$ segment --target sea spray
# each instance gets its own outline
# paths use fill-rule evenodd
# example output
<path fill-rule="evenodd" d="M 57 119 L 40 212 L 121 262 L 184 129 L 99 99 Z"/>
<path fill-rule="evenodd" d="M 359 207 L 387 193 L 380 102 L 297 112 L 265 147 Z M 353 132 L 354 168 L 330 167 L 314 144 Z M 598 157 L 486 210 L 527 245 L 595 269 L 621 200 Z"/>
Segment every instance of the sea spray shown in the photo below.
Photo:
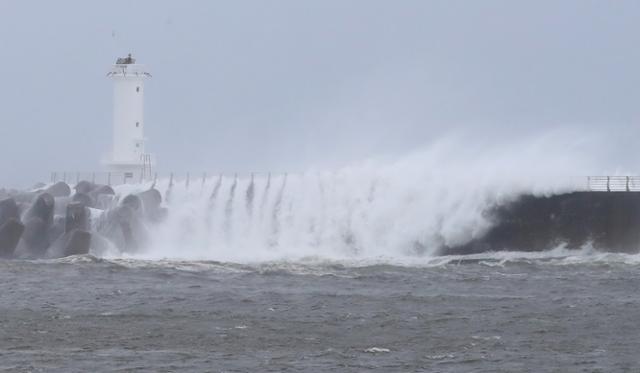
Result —
<path fill-rule="evenodd" d="M 265 208 L 268 202 L 269 193 L 271 185 L 271 174 L 270 172 L 267 176 L 264 189 L 262 195 L 262 197 L 260 207 L 260 221 L 263 221 Z"/>
<path fill-rule="evenodd" d="M 589 157 L 577 151 L 572 157 L 564 154 L 565 148 L 556 141 L 526 141 L 480 153 L 481 144 L 468 144 L 450 140 L 440 142 L 429 148 L 392 160 L 370 160 L 331 171 L 310 170 L 299 174 L 219 176 L 210 196 L 186 189 L 183 183 L 173 183 L 171 200 L 165 202 L 170 214 L 166 221 L 150 228 L 152 239 L 143 255 L 150 257 L 171 257 L 245 261 L 308 257 L 341 258 L 367 258 L 432 256 L 441 246 L 462 244 L 483 234 L 491 225 L 484 212 L 491 206 L 512 200 L 522 193 L 551 194 L 571 189 L 571 175 L 592 173 Z M 223 209 L 213 208 L 221 195 L 225 196 Z M 158 182 L 158 188 L 166 194 L 167 180 Z M 254 199 L 258 201 L 256 219 L 250 204 Z M 243 190 L 243 198 L 235 198 L 236 189 Z M 545 158 L 546 168 L 536 167 Z M 252 197 L 253 190 L 261 191 Z"/>
<path fill-rule="evenodd" d="M 226 235 L 228 240 L 233 240 L 233 235 L 231 231 L 232 227 L 232 219 L 234 210 L 233 206 L 235 195 L 236 188 L 238 183 L 238 178 L 235 174 L 234 178 L 225 207 L 224 226 L 224 231 Z"/>
<path fill-rule="evenodd" d="M 250 181 L 245 194 L 246 204 L 247 216 L 251 219 L 253 216 L 253 204 L 255 192 L 254 174 L 252 172 L 251 176 Z"/>

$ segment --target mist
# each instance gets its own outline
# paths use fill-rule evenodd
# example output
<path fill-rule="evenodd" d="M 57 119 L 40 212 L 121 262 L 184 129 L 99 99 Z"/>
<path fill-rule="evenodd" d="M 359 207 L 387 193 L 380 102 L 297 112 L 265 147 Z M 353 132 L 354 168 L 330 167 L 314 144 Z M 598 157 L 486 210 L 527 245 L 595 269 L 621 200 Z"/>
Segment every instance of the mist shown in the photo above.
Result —
<path fill-rule="evenodd" d="M 116 258 L 212 260 L 238 262 L 313 259 L 408 262 L 413 263 L 420 258 L 435 258 L 442 247 L 460 245 L 482 236 L 495 222 L 487 212 L 493 207 L 515 201 L 523 194 L 542 196 L 587 189 L 586 179 L 568 174 L 566 170 L 579 170 L 595 175 L 602 165 L 596 157 L 582 150 L 598 146 L 599 137 L 570 140 L 575 134 L 565 131 L 555 131 L 550 134 L 515 141 L 505 146 L 493 147 L 480 143 L 470 147 L 468 137 L 448 136 L 432 146 L 400 157 L 371 159 L 333 170 L 311 169 L 304 173 L 287 174 L 215 175 L 189 181 L 182 175 L 153 182 L 153 186 L 163 195 L 170 214 L 164 222 L 147 225 L 149 241 L 138 252 L 126 253 L 116 249 L 103 255 Z M 152 182 L 135 185 L 116 186 L 117 199 L 149 189 Z"/>
<path fill-rule="evenodd" d="M 0 65 L 5 73 L 0 88 L 0 186 L 26 186 L 49 178 L 50 171 L 100 171 L 100 159 L 111 147 L 111 83 L 104 75 L 116 58 L 131 52 L 154 76 L 146 85 L 145 108 L 148 150 L 157 155 L 159 172 L 308 172 L 312 170 L 343 170 L 356 164 L 396 161 L 431 152 L 456 136 L 456 148 L 430 166 L 455 169 L 478 158 L 499 162 L 494 153 L 535 166 L 535 155 L 519 154 L 531 138 L 533 149 L 538 138 L 550 138 L 556 149 L 553 154 L 573 160 L 545 175 L 543 167 L 535 173 L 540 179 L 594 173 L 637 173 L 635 143 L 640 127 L 640 50 L 640 4 L 633 1 L 601 2 L 596 1 L 474 2 L 452 1 L 373 1 L 273 2 L 243 1 L 225 2 L 113 1 L 109 3 L 6 1 L 0 2 Z M 479 173 L 498 177 L 487 162 Z"/>

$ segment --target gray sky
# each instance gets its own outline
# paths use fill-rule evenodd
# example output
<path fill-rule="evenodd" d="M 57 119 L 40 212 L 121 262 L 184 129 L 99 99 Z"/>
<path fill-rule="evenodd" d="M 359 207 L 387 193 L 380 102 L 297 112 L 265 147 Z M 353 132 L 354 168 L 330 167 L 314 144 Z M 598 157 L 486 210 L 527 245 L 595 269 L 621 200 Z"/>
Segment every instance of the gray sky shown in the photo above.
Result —
<path fill-rule="evenodd" d="M 51 170 L 98 170 L 100 157 L 109 150 L 111 139 L 111 83 L 104 75 L 116 58 L 130 52 L 154 74 L 146 87 L 146 127 L 149 150 L 157 154 L 160 170 L 223 171 L 301 170 L 311 166 L 328 167 L 373 156 L 402 154 L 426 146 L 448 132 L 472 132 L 475 139 L 496 144 L 558 127 L 604 132 L 609 140 L 599 151 L 612 168 L 636 165 L 640 119 L 640 1 L 512 1 L 410 1 L 341 0 L 303 1 L 48 1 L 0 0 L 0 66 L 3 72 L 0 88 L 0 185 L 26 184 L 47 178 Z"/>

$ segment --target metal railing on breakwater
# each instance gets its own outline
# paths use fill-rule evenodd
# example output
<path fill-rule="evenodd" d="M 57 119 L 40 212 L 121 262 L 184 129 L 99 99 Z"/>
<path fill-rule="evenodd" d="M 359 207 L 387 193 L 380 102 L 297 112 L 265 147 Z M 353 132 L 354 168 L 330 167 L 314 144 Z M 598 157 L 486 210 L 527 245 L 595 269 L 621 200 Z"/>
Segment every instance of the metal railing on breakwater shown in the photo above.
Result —
<path fill-rule="evenodd" d="M 615 191 L 638 192 L 640 191 L 640 176 L 588 176 L 586 179 L 586 190 L 591 191 L 603 191 L 610 192 Z"/>
<path fill-rule="evenodd" d="M 192 173 L 188 172 L 180 173 L 171 172 L 159 175 L 159 173 L 139 172 L 52 172 L 49 180 L 53 183 L 61 181 L 71 184 L 84 180 L 99 184 L 112 185 L 134 184 L 148 182 L 154 183 L 160 178 L 169 180 L 170 184 L 184 184 L 188 186 L 192 183 L 200 183 L 204 184 L 209 180 L 223 176 L 232 177 L 245 177 L 249 178 L 254 176 L 283 175 L 287 173 L 254 172 L 241 174 L 235 173 Z M 586 176 L 570 178 L 573 189 L 581 191 L 617 192 L 621 191 L 632 192 L 640 192 L 640 176 Z"/>
<path fill-rule="evenodd" d="M 155 184 L 159 179 L 168 180 L 170 184 L 183 184 L 187 186 L 194 183 L 201 183 L 204 185 L 207 181 L 216 180 L 221 177 L 234 177 L 238 178 L 267 177 L 282 175 L 286 175 L 285 172 L 274 173 L 268 172 L 260 172 L 230 173 L 226 172 L 216 173 L 209 172 L 195 173 L 186 172 L 182 173 L 176 173 L 172 172 L 163 174 L 144 172 L 52 172 L 50 175 L 50 182 L 55 183 L 61 181 L 70 184 L 76 184 L 81 181 L 89 181 L 93 183 L 108 185 L 113 186 L 128 184 L 149 183 Z"/>
<path fill-rule="evenodd" d="M 150 180 L 148 173 L 141 172 L 52 172 L 50 176 L 50 182 L 55 183 L 61 181 L 70 184 L 76 184 L 80 181 L 90 181 L 94 183 L 108 185 L 116 185 L 141 183 Z M 151 175 L 151 180 L 152 180 L 157 178 L 157 174 Z"/>

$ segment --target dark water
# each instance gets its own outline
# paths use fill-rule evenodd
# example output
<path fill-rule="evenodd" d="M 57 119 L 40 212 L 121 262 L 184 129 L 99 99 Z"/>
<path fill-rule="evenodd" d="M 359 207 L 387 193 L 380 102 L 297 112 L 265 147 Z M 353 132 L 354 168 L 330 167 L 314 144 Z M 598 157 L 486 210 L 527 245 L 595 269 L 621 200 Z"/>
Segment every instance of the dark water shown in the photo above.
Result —
<path fill-rule="evenodd" d="M 444 265 L 418 268 L 383 265 L 352 267 L 335 263 L 271 263 L 255 265 L 236 265 L 207 262 L 156 262 L 79 258 L 42 262 L 0 261 L 0 371 L 80 372 L 93 371 L 204 371 L 231 372 L 264 371 L 494 372 L 587 372 L 638 371 L 640 367 L 640 266 L 619 261 L 569 262 L 561 260 L 525 260 L 503 263 L 493 260 L 454 261 Z"/>

